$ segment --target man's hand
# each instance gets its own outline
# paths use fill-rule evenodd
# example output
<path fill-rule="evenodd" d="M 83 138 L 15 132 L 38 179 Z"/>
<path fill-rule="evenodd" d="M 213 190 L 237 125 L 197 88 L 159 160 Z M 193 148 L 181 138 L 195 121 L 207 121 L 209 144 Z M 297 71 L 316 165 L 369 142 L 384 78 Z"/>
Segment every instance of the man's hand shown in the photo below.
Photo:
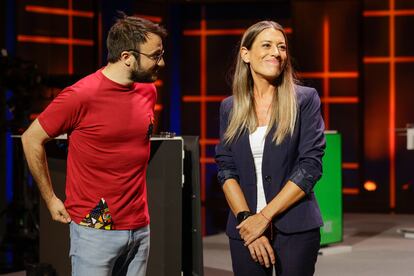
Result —
<path fill-rule="evenodd" d="M 269 242 L 268 238 L 265 236 L 261 236 L 248 245 L 248 248 L 250 252 L 251 256 L 255 262 L 259 262 L 260 264 L 266 266 L 268 269 L 270 266 L 275 264 L 275 257 L 273 249 Z"/>
<path fill-rule="evenodd" d="M 66 224 L 71 222 L 71 219 L 63 203 L 60 199 L 55 196 L 54 195 L 51 199 L 46 202 L 46 204 L 51 214 L 53 220 Z"/>
<path fill-rule="evenodd" d="M 241 238 L 245 241 L 245 245 L 247 246 L 252 242 L 262 235 L 268 226 L 269 225 L 269 221 L 268 221 L 260 214 L 256 214 L 249 217 L 241 223 L 236 227 L 239 231 Z"/>

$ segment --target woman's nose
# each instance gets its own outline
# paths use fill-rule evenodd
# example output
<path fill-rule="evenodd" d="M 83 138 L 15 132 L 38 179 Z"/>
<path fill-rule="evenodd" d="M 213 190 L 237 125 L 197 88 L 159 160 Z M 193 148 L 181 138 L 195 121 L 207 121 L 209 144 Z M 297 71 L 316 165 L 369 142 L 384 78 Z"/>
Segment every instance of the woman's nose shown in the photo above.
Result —
<path fill-rule="evenodd" d="M 277 45 L 276 45 L 272 47 L 272 54 L 277 57 L 280 56 L 280 50 Z"/>

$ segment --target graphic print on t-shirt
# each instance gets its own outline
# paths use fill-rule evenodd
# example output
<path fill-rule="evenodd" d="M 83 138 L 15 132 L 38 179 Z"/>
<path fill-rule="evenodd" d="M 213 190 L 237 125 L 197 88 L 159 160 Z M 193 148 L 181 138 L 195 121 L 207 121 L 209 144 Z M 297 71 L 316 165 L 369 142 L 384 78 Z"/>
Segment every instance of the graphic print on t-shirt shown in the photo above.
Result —
<path fill-rule="evenodd" d="M 103 198 L 101 198 L 101 199 L 95 208 L 88 214 L 85 217 L 80 223 L 80 225 L 92 228 L 99 229 L 108 230 L 112 230 L 113 228 L 113 223 L 111 215 L 107 204 Z"/>

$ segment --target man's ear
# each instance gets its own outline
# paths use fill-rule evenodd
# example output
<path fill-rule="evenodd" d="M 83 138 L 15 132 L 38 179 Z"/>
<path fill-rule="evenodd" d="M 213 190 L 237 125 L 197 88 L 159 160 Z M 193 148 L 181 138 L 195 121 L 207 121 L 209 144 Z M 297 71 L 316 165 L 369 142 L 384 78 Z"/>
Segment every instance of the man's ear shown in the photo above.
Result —
<path fill-rule="evenodd" d="M 245 63 L 249 63 L 250 61 L 250 55 L 249 50 L 245 47 L 241 47 L 240 52 L 240 56 Z"/>
<path fill-rule="evenodd" d="M 120 59 L 125 65 L 129 67 L 131 65 L 132 59 L 131 61 L 132 57 L 132 54 L 126 51 L 123 51 L 121 54 Z"/>

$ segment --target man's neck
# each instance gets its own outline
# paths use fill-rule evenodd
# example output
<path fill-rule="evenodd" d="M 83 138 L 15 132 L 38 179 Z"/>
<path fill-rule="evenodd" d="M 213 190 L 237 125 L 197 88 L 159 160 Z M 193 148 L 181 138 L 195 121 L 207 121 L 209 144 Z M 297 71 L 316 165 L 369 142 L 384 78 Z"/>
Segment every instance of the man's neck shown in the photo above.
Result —
<path fill-rule="evenodd" d="M 102 74 L 109 79 L 115 82 L 125 86 L 129 86 L 133 84 L 133 81 L 129 79 L 128 71 L 127 73 L 125 69 L 126 68 L 123 68 L 122 64 L 116 63 L 108 63 L 104 69 L 102 70 Z"/>

